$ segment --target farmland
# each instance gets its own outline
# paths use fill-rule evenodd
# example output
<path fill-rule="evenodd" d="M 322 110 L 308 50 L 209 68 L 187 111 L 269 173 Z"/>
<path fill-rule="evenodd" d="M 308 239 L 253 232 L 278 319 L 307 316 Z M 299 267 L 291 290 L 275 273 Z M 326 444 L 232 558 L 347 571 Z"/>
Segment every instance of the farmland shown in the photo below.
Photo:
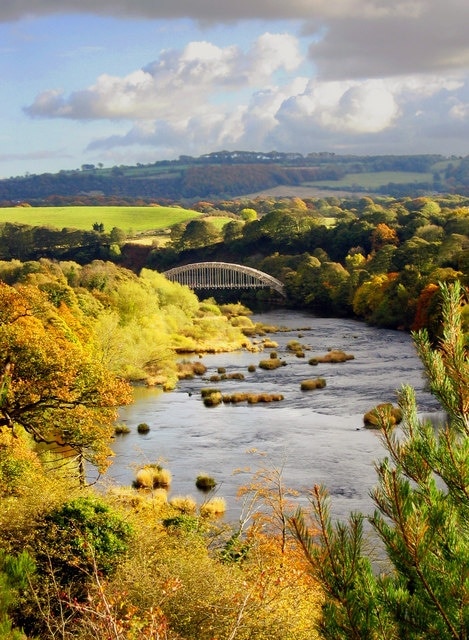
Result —
<path fill-rule="evenodd" d="M 433 178 L 432 173 L 428 172 L 380 171 L 375 172 L 349 173 L 342 178 L 337 180 L 327 180 L 311 181 L 306 184 L 319 188 L 339 189 L 344 188 L 356 188 L 357 190 L 371 190 L 378 189 L 389 184 L 416 184 L 424 182 L 431 182 Z"/>
<path fill-rule="evenodd" d="M 152 206 L 143 207 L 139 206 L 72 206 L 70 207 L 16 207 L 0 208 L 0 223 L 7 222 L 25 224 L 33 226 L 50 226 L 58 229 L 71 228 L 90 230 L 95 222 L 104 225 L 104 229 L 109 232 L 114 227 L 121 229 L 128 235 L 133 235 L 152 230 L 162 230 L 181 222 L 185 222 L 201 216 L 199 212 L 178 207 Z"/>

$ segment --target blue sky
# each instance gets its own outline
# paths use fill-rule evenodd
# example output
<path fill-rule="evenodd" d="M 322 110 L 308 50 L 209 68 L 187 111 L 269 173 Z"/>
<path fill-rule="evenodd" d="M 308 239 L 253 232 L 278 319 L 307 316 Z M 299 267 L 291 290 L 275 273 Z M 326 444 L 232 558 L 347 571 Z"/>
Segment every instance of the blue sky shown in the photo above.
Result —
<path fill-rule="evenodd" d="M 296 0 L 281 3 L 275 0 L 104 0 L 9 0 L 0 7 L 0 78 L 1 84 L 0 177 L 73 169 L 87 163 L 109 166 L 151 162 L 225 149 L 372 154 L 441 153 L 445 155 L 469 155 L 469 2 L 463 0 Z"/>

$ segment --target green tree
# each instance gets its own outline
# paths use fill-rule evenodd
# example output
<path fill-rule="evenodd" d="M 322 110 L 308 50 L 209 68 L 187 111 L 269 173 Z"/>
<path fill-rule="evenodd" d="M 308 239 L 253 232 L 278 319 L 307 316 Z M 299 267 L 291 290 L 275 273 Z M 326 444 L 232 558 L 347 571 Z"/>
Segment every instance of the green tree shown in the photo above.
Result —
<path fill-rule="evenodd" d="M 190 221 L 187 225 L 180 241 L 183 249 L 197 249 L 217 242 L 220 238 L 220 234 L 214 224 L 206 220 L 195 219 Z"/>
<path fill-rule="evenodd" d="M 388 410 L 377 411 L 383 440 L 389 455 L 377 464 L 378 484 L 371 494 L 377 508 L 373 515 L 352 514 L 348 522 L 332 523 L 327 494 L 323 488 L 315 487 L 311 494 L 312 514 L 318 533 L 312 533 L 302 511 L 290 521 L 306 555 L 324 587 L 325 597 L 321 626 L 324 639 L 416 640 L 435 638 L 442 640 L 463 640 L 469 637 L 469 368 L 467 337 L 462 330 L 461 319 L 462 288 L 459 283 L 440 285 L 443 302 L 443 334 L 437 345 L 433 347 L 426 329 L 413 335 L 432 392 L 446 413 L 446 421 L 436 429 L 430 422 L 418 418 L 415 394 L 411 387 L 403 386 L 399 393 L 399 404 L 404 416 L 400 429 L 392 424 Z M 367 520 L 381 540 L 387 560 L 384 571 L 378 573 L 369 555 L 365 553 L 364 526 Z"/>

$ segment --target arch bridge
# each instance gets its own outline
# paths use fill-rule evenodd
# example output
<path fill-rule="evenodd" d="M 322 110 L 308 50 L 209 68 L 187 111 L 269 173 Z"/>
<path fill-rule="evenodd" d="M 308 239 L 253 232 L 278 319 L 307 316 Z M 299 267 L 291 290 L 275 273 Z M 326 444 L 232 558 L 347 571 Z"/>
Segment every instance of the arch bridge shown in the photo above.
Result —
<path fill-rule="evenodd" d="M 172 281 L 176 281 L 193 289 L 239 289 L 270 288 L 276 291 L 284 297 L 286 296 L 284 284 L 272 276 L 259 270 L 234 263 L 216 262 L 200 262 L 177 267 L 164 272 L 165 277 Z"/>

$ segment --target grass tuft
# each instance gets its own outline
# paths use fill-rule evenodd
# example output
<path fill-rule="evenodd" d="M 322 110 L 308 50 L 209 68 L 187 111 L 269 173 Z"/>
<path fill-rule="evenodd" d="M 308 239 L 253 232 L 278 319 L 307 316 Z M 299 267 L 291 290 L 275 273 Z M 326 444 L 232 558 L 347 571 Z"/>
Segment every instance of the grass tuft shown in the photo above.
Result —
<path fill-rule="evenodd" d="M 218 517 L 224 514 L 226 510 L 226 502 L 224 498 L 220 497 L 214 497 L 203 504 L 200 508 L 200 515 L 205 518 L 213 518 Z"/>

